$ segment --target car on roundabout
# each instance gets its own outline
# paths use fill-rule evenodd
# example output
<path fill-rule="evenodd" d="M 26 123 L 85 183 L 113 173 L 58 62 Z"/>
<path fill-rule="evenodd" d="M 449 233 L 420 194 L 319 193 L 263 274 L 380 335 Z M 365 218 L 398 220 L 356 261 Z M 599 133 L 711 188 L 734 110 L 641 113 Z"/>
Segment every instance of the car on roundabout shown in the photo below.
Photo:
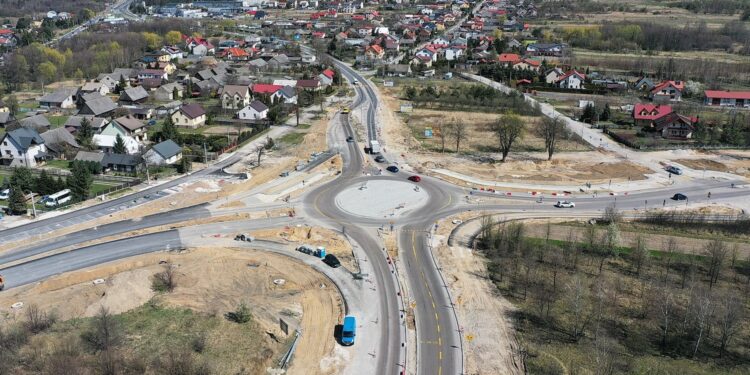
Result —
<path fill-rule="evenodd" d="M 676 193 L 670 198 L 673 200 L 679 201 L 683 200 L 687 200 L 689 198 L 684 194 L 680 193 Z"/>
<path fill-rule="evenodd" d="M 573 208 L 575 207 L 575 203 L 568 201 L 558 201 L 555 203 L 555 207 L 562 208 Z"/>
<path fill-rule="evenodd" d="M 417 175 L 413 175 L 413 176 L 408 177 L 408 181 L 409 180 L 413 182 L 419 182 L 421 181 L 421 177 Z"/>

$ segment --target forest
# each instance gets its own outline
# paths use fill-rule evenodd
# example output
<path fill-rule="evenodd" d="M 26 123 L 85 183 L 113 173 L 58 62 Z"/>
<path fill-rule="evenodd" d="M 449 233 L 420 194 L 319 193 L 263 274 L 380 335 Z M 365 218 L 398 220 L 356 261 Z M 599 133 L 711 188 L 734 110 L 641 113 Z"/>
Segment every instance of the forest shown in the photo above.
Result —
<path fill-rule="evenodd" d="M 750 336 L 750 328 L 746 322 L 750 284 L 750 259 L 740 253 L 731 238 L 737 230 L 717 227 L 699 255 L 687 254 L 673 237 L 658 249 L 647 249 L 645 239 L 650 231 L 648 222 L 636 228 L 641 233 L 630 243 L 622 243 L 621 227 L 633 225 L 624 222 L 616 211 L 610 208 L 596 225 L 571 225 L 582 230 L 572 231 L 564 241 L 529 237 L 524 222 L 495 222 L 485 219 L 476 246 L 487 256 L 489 277 L 501 293 L 518 307 L 513 316 L 528 370 L 534 374 L 593 373 L 598 374 L 695 373 L 747 374 L 750 357 L 746 343 Z M 741 235 L 747 235 L 747 225 Z"/>

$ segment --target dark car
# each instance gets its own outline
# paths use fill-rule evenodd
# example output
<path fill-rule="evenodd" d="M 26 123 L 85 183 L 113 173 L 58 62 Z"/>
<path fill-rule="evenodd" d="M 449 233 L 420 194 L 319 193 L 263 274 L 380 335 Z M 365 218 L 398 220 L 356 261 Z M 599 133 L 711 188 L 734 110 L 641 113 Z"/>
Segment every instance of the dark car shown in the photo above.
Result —
<path fill-rule="evenodd" d="M 687 200 L 688 198 L 687 196 L 681 193 L 676 193 L 678 194 L 674 194 L 671 198 L 672 200 L 676 200 L 678 201 L 683 200 Z"/>
<path fill-rule="evenodd" d="M 390 172 L 395 173 L 399 172 L 399 168 L 395 166 L 390 166 L 385 169 Z"/>
<path fill-rule="evenodd" d="M 374 160 L 379 163 L 383 163 L 387 161 L 386 160 L 384 156 L 380 155 L 379 155 L 375 157 Z"/>
<path fill-rule="evenodd" d="M 413 182 L 419 182 L 421 181 L 421 177 L 417 175 L 412 175 L 414 176 L 411 176 L 407 179 Z"/>
<path fill-rule="evenodd" d="M 346 138 L 346 141 L 350 143 L 354 142 L 354 138 L 350 136 Z"/>
<path fill-rule="evenodd" d="M 335 255 L 329 254 L 327 254 L 322 261 L 331 267 L 333 268 L 337 268 L 341 266 L 340 262 Z"/>

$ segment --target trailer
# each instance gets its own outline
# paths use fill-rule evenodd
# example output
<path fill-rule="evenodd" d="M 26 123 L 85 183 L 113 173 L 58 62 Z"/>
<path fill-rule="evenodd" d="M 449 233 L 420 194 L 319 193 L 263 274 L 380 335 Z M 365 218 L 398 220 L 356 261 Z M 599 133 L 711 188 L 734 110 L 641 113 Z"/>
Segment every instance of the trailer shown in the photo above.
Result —
<path fill-rule="evenodd" d="M 371 140 L 370 143 L 370 153 L 373 154 L 379 154 L 381 151 L 381 147 L 378 141 L 376 140 Z"/>

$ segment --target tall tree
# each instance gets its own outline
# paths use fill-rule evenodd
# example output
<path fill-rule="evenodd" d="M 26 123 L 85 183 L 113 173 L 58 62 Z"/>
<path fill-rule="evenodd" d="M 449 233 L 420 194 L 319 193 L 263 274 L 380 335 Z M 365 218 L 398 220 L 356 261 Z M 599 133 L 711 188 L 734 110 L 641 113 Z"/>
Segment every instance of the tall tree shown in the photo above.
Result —
<path fill-rule="evenodd" d="M 457 154 L 460 150 L 460 143 L 468 138 L 468 130 L 466 126 L 462 123 L 453 118 L 450 127 L 450 133 L 455 143 L 456 149 Z"/>
<path fill-rule="evenodd" d="M 23 192 L 30 192 L 34 187 L 34 178 L 32 174 L 30 169 L 26 167 L 17 167 L 13 169 L 9 184 L 12 186 L 14 186 L 19 189 Z"/>
<path fill-rule="evenodd" d="M 71 191 L 72 198 L 76 201 L 83 201 L 87 199 L 90 193 L 90 190 L 93 180 L 90 170 L 83 162 L 73 161 L 71 171 L 71 176 L 67 179 L 68 187 Z"/>
<path fill-rule="evenodd" d="M 545 144 L 545 149 L 548 154 L 548 160 L 550 160 L 555 152 L 558 139 L 568 137 L 568 131 L 562 118 L 558 117 L 551 118 L 544 116 L 537 130 L 538 136 L 544 140 Z"/>
<path fill-rule="evenodd" d="M 5 100 L 5 104 L 8 108 L 10 114 L 14 116 L 16 116 L 19 110 L 19 103 L 17 97 L 14 95 L 9 95 L 7 99 Z"/>
<path fill-rule="evenodd" d="M 745 315 L 745 310 L 744 305 L 738 296 L 736 296 L 731 292 L 727 292 L 722 299 L 717 318 L 717 323 L 719 330 L 720 352 L 720 356 L 723 356 L 730 342 L 741 329 L 741 325 Z"/>
<path fill-rule="evenodd" d="M 116 154 L 126 154 L 126 146 L 124 140 L 120 134 L 117 134 L 116 137 L 115 142 L 113 146 L 113 152 Z"/>
<path fill-rule="evenodd" d="M 181 143 L 179 141 L 179 133 L 171 117 L 172 116 L 167 116 L 164 121 L 162 126 L 160 140 L 162 141 L 169 140 L 171 139 L 177 143 Z"/>
<path fill-rule="evenodd" d="M 26 202 L 25 197 L 21 188 L 17 186 L 11 185 L 11 192 L 9 197 L 8 204 L 9 211 L 13 214 L 21 214 L 26 212 Z"/>
<path fill-rule="evenodd" d="M 501 161 L 505 161 L 514 143 L 523 136 L 524 130 L 524 124 L 521 118 L 517 115 L 513 113 L 509 113 L 500 117 L 493 127 L 493 129 L 498 139 L 502 157 Z"/>
<path fill-rule="evenodd" d="M 709 283 L 710 289 L 717 282 L 727 257 L 728 253 L 728 248 L 724 242 L 718 239 L 715 239 L 706 244 L 705 250 L 708 260 L 708 273 L 710 278 Z"/>
<path fill-rule="evenodd" d="M 76 139 L 79 144 L 83 147 L 87 149 L 93 149 L 93 138 L 94 132 L 91 122 L 88 118 L 84 116 L 80 122 L 80 126 L 76 134 Z"/>

